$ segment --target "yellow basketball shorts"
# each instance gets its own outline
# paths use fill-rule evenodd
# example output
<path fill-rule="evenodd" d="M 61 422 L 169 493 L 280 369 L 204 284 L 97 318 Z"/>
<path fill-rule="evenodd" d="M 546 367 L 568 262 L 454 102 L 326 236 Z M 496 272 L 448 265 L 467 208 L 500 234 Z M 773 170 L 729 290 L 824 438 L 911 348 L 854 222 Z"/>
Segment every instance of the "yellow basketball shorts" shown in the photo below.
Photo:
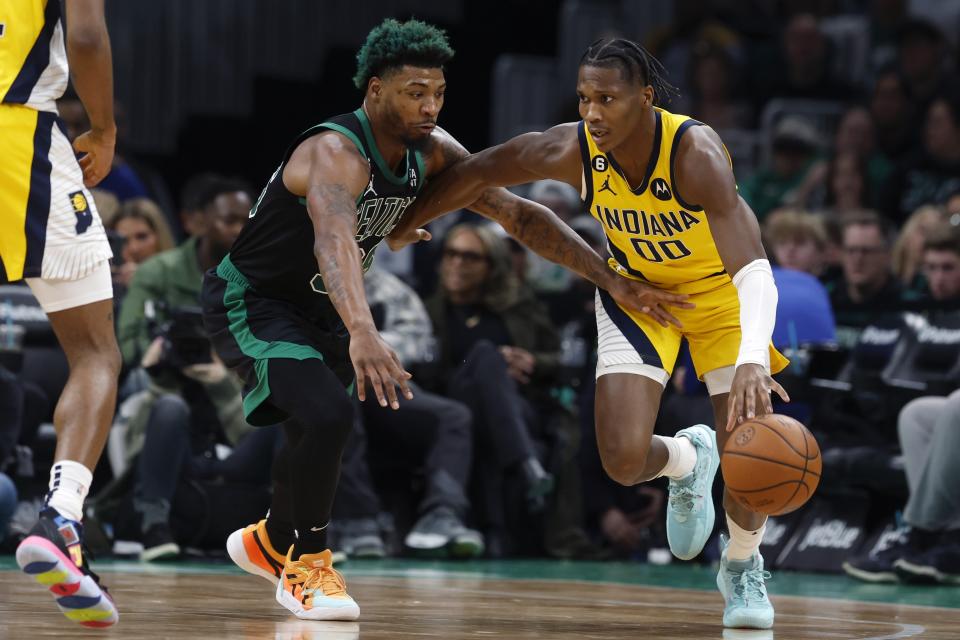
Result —
<path fill-rule="evenodd" d="M 41 278 L 45 280 L 76 280 L 84 277 L 113 255 L 90 193 L 83 185 L 82 172 L 57 114 L 17 105 L 0 105 L 0 282 L 10 282 L 26 278 Z"/>
<path fill-rule="evenodd" d="M 666 287 L 669 291 L 687 295 L 696 308 L 688 309 L 672 307 L 667 308 L 682 324 L 682 329 L 672 325 L 663 327 L 647 314 L 636 313 L 621 308 L 606 291 L 597 290 L 596 309 L 598 328 L 598 356 L 597 375 L 621 372 L 645 375 L 666 384 L 674 368 L 682 339 L 687 339 L 697 377 L 702 380 L 705 374 L 735 365 L 741 341 L 739 298 L 735 286 L 725 273 L 699 281 Z M 770 344 L 770 371 L 775 374 L 787 366 L 789 361 Z"/>

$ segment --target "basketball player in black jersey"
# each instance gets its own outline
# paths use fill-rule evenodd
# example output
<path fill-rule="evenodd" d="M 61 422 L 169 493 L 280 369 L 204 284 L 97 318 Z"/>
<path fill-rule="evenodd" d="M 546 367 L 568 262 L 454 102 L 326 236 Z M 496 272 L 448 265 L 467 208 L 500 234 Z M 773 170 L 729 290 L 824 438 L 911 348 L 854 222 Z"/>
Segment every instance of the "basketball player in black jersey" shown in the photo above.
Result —
<path fill-rule="evenodd" d="M 354 112 L 338 116 L 306 131 L 293 142 L 251 211 L 250 219 L 229 254 L 217 268 L 206 274 L 202 296 L 206 323 L 219 356 L 245 379 L 244 408 L 248 421 L 255 426 L 283 422 L 288 444 L 275 465 L 273 502 L 268 518 L 233 534 L 227 544 L 231 556 L 240 567 L 277 583 L 277 601 L 301 618 L 353 620 L 360 610 L 347 593 L 342 576 L 334 570 L 324 536 L 339 474 L 340 455 L 353 421 L 349 395 L 355 386 L 359 399 L 365 401 L 368 384 L 380 405 L 399 408 L 398 387 L 403 397 L 413 397 L 406 383 L 410 376 L 376 330 L 364 293 L 362 278 L 378 244 L 392 230 L 428 179 L 468 154 L 461 145 L 436 125 L 446 85 L 442 66 L 454 55 L 441 31 L 421 22 L 387 20 L 371 32 L 358 56 L 357 87 L 366 90 L 363 105 Z M 547 209 L 498 189 L 486 190 L 470 208 L 499 222 L 514 237 L 540 254 L 571 269 L 606 290 L 622 305 L 640 311 L 682 298 L 620 278 L 582 240 Z"/>

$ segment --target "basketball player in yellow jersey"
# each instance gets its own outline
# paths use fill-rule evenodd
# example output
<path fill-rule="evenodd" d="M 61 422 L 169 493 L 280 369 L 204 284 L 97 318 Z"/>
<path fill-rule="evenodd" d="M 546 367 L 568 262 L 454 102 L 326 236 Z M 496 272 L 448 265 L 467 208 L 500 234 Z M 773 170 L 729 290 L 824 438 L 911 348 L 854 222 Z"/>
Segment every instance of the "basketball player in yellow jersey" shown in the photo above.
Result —
<path fill-rule="evenodd" d="M 106 439 L 115 405 L 120 359 L 112 319 L 112 286 L 108 261 L 112 254 L 89 190 L 109 173 L 114 153 L 115 127 L 113 115 L 112 62 L 102 0 L 65 0 L 65 24 L 59 0 L 0 0 L 0 283 L 25 279 L 45 312 L 70 364 L 70 376 L 54 411 L 57 444 L 47 497 L 38 523 L 17 549 L 17 561 L 24 572 L 51 592 L 64 616 L 87 626 L 104 627 L 117 622 L 117 609 L 96 575 L 89 570 L 81 549 L 83 502 Z M 68 60 L 76 90 L 88 113 L 92 129 L 77 138 L 72 149 L 56 111 L 56 102 L 68 84 Z M 78 163 L 73 151 L 83 154 Z"/>
<path fill-rule="evenodd" d="M 686 337 L 697 373 L 706 383 L 713 403 L 721 450 L 729 431 L 741 420 L 771 412 L 770 389 L 787 399 L 786 393 L 769 375 L 784 368 L 786 360 L 770 346 L 778 294 L 762 245 L 756 217 L 738 194 L 728 155 L 716 132 L 701 123 L 655 107 L 656 98 L 672 88 L 661 79 L 662 66 L 640 46 L 624 39 L 595 42 L 582 57 L 577 86 L 582 122 L 559 125 L 543 133 L 526 134 L 462 160 L 432 182 L 392 235 L 392 244 L 397 247 L 423 237 L 419 227 L 440 214 L 472 203 L 483 189 L 549 178 L 565 181 L 580 190 L 585 205 L 607 234 L 610 267 L 623 277 L 647 283 L 649 287 L 681 296 L 674 305 L 652 304 L 641 313 L 626 310 L 599 290 L 596 307 L 599 336 L 596 411 L 597 440 L 605 469 L 617 481 L 627 486 L 665 475 L 671 479 L 667 526 L 670 548 L 677 557 L 689 560 L 700 553 L 715 523 L 710 489 L 719 464 L 717 433 L 702 424 L 681 430 L 674 439 L 652 435 L 661 395 L 674 366 L 681 339 Z M 770 628 L 775 617 L 764 586 L 765 573 L 759 551 L 766 517 L 749 511 L 724 496 L 730 539 L 723 552 L 718 584 L 725 599 L 724 624 L 731 627 Z"/>

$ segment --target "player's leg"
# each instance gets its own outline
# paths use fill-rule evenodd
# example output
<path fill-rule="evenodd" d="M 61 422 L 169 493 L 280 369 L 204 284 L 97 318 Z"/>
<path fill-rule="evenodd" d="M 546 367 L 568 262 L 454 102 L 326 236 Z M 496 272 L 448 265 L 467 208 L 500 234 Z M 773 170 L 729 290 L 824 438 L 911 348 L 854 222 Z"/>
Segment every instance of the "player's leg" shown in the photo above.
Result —
<path fill-rule="evenodd" d="M 293 510 L 293 486 L 291 476 L 293 453 L 303 434 L 303 430 L 293 418 L 283 422 L 283 442 L 273 462 L 271 470 L 272 488 L 271 504 L 266 517 L 258 522 L 233 532 L 227 539 L 226 548 L 229 556 L 238 567 L 251 574 L 265 578 L 275 586 L 279 580 L 288 554 L 296 540 Z"/>
<path fill-rule="evenodd" d="M 603 465 L 609 475 L 622 484 L 630 485 L 662 476 L 670 478 L 667 526 L 668 540 L 673 554 L 682 559 L 694 558 L 701 551 L 713 527 L 715 515 L 710 492 L 719 462 L 713 431 L 702 424 L 681 430 L 673 439 L 653 435 L 661 395 L 675 361 L 681 338 L 675 327 L 664 328 L 645 316 L 631 316 L 618 307 L 607 294 L 597 293 L 598 352 L 596 403 L 596 427 L 598 447 Z"/>
<path fill-rule="evenodd" d="M 95 576 L 87 567 L 81 550 L 83 501 L 89 489 L 93 470 L 104 447 L 115 407 L 120 358 L 113 327 L 112 292 L 108 264 L 104 262 L 86 277 L 73 281 L 55 281 L 27 280 L 47 314 L 67 358 L 71 372 L 54 413 L 57 442 L 46 505 L 35 528 L 17 549 L 17 559 L 22 569 L 60 596 L 56 603 L 68 618 L 89 626 L 107 626 L 116 622 L 118 616 L 112 601 Z"/>
<path fill-rule="evenodd" d="M 340 471 L 341 456 L 353 425 L 353 406 L 343 382 L 318 358 L 273 358 L 266 361 L 266 375 L 269 382 L 270 404 L 289 415 L 302 433 L 296 442 L 289 441 L 290 500 L 297 537 L 287 556 L 283 573 L 277 587 L 277 601 L 300 617 L 306 619 L 353 620 L 359 616 L 359 608 L 346 592 L 343 578 L 332 566 L 332 554 L 326 547 L 326 535 Z M 288 436 L 294 435 L 289 420 L 286 424 Z"/>
<path fill-rule="evenodd" d="M 775 611 L 766 593 L 765 580 L 770 575 L 764 569 L 763 559 L 759 549 L 764 533 L 767 516 L 750 511 L 735 501 L 725 489 L 723 501 L 729 537 L 723 544 L 720 569 L 717 580 L 718 587 L 725 599 L 724 626 L 767 629 L 773 625 Z M 717 425 L 725 425 L 727 417 L 727 403 L 734 370 L 733 365 L 704 374 L 710 393 Z M 719 448 L 722 452 L 730 434 L 721 426 L 717 431 Z"/>

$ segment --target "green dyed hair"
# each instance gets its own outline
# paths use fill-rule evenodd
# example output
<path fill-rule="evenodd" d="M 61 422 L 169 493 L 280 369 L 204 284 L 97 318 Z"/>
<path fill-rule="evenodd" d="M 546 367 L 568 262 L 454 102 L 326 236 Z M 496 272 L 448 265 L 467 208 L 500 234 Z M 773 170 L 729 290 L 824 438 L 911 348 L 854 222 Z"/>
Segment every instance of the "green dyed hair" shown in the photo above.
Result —
<path fill-rule="evenodd" d="M 449 45 L 444 31 L 430 24 L 412 19 L 402 23 L 392 18 L 386 20 L 369 33 L 364 44 L 357 54 L 357 72 L 353 79 L 357 88 L 364 89 L 371 77 L 384 75 L 389 70 L 407 65 L 429 68 L 443 67 L 454 55 L 454 51 Z"/>

